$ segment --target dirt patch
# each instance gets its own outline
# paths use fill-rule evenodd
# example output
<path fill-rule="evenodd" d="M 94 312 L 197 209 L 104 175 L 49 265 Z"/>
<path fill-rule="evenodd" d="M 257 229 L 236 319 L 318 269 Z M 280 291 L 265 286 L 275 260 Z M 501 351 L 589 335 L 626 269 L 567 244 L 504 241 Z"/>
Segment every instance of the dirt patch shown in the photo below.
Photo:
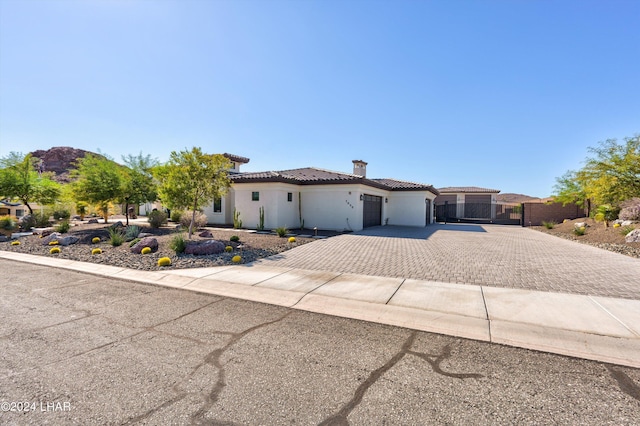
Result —
<path fill-rule="evenodd" d="M 590 218 L 579 218 L 581 219 L 569 220 L 554 225 L 553 229 L 548 229 L 543 226 L 535 226 L 530 228 L 559 237 L 598 247 L 607 250 L 612 251 L 634 257 L 640 258 L 640 243 L 629 243 L 625 242 L 625 234 L 632 229 L 640 228 L 640 224 L 637 223 L 628 227 L 615 227 L 610 223 L 606 228 L 602 222 L 597 222 Z M 576 228 L 575 224 L 581 222 L 586 224 L 584 235 L 576 235 L 574 231 Z"/>

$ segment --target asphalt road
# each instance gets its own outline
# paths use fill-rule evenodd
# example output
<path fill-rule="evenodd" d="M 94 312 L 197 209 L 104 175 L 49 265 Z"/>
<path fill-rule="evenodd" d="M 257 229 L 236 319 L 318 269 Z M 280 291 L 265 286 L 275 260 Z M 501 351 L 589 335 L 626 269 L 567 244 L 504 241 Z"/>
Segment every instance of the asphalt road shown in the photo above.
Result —
<path fill-rule="evenodd" d="M 375 324 L 315 314 L 261 304 L 110 279 L 41 266 L 0 260 L 0 424 L 69 424 L 88 425 L 119 424 L 334 424 L 339 425 L 412 424 L 616 424 L 640 424 L 640 370 Z"/>

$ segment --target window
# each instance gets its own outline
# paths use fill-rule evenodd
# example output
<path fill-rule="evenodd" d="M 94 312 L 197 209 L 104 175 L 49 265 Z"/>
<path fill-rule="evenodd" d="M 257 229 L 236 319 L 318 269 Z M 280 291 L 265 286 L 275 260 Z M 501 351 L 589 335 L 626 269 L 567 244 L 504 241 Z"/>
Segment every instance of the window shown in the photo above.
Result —
<path fill-rule="evenodd" d="M 222 199 L 221 197 L 217 197 L 215 198 L 214 199 L 213 208 L 213 212 L 216 213 L 221 213 L 222 211 Z"/>
<path fill-rule="evenodd" d="M 235 162 L 231 162 L 231 169 L 234 170 L 236 169 L 236 164 Z"/>
<path fill-rule="evenodd" d="M 22 209 L 17 209 L 16 212 L 16 217 L 18 217 L 18 218 L 23 216 L 24 214 L 24 210 Z"/>
<path fill-rule="evenodd" d="M 287 195 L 287 200 L 288 202 L 292 202 L 293 196 L 291 192 L 288 192 Z"/>
<path fill-rule="evenodd" d="M 259 192 L 252 192 L 252 201 L 259 201 Z"/>

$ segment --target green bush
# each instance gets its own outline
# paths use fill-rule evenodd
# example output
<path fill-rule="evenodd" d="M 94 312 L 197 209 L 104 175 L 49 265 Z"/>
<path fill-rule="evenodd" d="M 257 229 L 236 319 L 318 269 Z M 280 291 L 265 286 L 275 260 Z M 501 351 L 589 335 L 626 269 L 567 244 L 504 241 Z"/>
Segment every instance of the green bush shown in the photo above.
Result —
<path fill-rule="evenodd" d="M 629 233 L 635 229 L 635 227 L 633 226 L 624 226 L 619 229 L 620 234 L 624 236 L 625 236 Z"/>
<path fill-rule="evenodd" d="M 173 210 L 171 211 L 171 215 L 170 217 L 172 222 L 179 223 L 181 220 L 182 215 L 183 217 L 183 211 L 179 210 Z"/>
<path fill-rule="evenodd" d="M 110 237 L 109 242 L 113 247 L 119 246 L 123 244 L 125 240 L 125 236 L 124 235 L 120 229 L 113 228 L 109 228 L 108 232 Z"/>
<path fill-rule="evenodd" d="M 17 222 L 13 217 L 9 216 L 4 216 L 0 217 L 0 229 L 2 229 L 6 231 L 11 231 L 17 228 Z"/>
<path fill-rule="evenodd" d="M 70 228 L 70 224 L 68 220 L 64 220 L 60 222 L 55 228 L 56 231 L 63 234 L 68 232 Z"/>
<path fill-rule="evenodd" d="M 275 229 L 276 234 L 280 237 L 282 238 L 285 237 L 288 232 L 289 232 L 287 228 L 285 227 L 279 227 Z"/>
<path fill-rule="evenodd" d="M 55 220 L 67 220 L 69 219 L 71 215 L 69 210 L 67 209 L 61 208 L 53 211 L 52 216 L 53 216 Z"/>
<path fill-rule="evenodd" d="M 167 222 L 167 215 L 166 213 L 159 210 L 155 210 L 148 214 L 148 220 L 150 224 L 153 228 L 159 228 L 164 224 Z"/>
<path fill-rule="evenodd" d="M 24 231 L 28 231 L 32 230 L 32 228 L 36 226 L 36 220 L 34 216 L 34 215 L 29 214 L 25 216 L 24 216 L 19 220 L 19 224 L 22 230 Z"/>
<path fill-rule="evenodd" d="M 548 229 L 553 229 L 556 224 L 554 221 L 543 221 L 542 223 L 545 228 Z"/>
<path fill-rule="evenodd" d="M 140 226 L 136 225 L 131 225 L 126 228 L 125 235 L 125 237 L 126 241 L 130 241 L 137 238 L 141 232 L 142 228 Z"/>
<path fill-rule="evenodd" d="M 179 234 L 175 236 L 174 236 L 170 242 L 169 247 L 176 252 L 176 254 L 184 253 L 184 252 L 186 248 L 186 241 L 183 234 Z"/>
<path fill-rule="evenodd" d="M 584 235 L 586 231 L 586 228 L 584 227 L 575 227 L 573 231 L 575 235 L 580 236 Z"/>
<path fill-rule="evenodd" d="M 234 208 L 233 217 L 233 225 L 234 229 L 237 229 L 242 228 L 242 221 L 240 218 L 240 212 L 238 211 Z"/>
<path fill-rule="evenodd" d="M 240 240 L 239 236 L 235 235 L 234 235 L 230 237 L 230 241 L 235 242 L 239 242 Z"/>
<path fill-rule="evenodd" d="M 50 225 L 50 217 L 51 215 L 47 212 L 38 212 L 34 214 L 35 223 L 34 227 L 43 228 L 49 227 Z"/>

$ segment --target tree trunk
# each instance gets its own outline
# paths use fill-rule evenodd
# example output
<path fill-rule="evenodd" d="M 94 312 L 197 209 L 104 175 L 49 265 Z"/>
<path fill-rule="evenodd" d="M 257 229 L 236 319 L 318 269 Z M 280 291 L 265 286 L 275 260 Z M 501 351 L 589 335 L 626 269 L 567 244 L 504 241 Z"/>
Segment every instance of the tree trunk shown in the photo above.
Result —
<path fill-rule="evenodd" d="M 125 199 L 125 209 L 126 225 L 128 228 L 129 224 L 129 210 L 128 205 L 129 207 L 128 199 Z"/>

